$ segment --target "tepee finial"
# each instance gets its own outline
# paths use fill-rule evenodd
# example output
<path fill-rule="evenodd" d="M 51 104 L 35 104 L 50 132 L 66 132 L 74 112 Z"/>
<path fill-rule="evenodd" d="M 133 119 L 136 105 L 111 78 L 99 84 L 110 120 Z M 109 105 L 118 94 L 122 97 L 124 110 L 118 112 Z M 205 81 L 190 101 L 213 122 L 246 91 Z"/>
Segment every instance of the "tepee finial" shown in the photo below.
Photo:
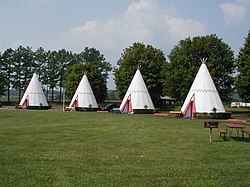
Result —
<path fill-rule="evenodd" d="M 207 58 L 202 58 L 201 60 L 202 64 L 206 64 L 207 62 Z"/>
<path fill-rule="evenodd" d="M 137 70 L 140 70 L 141 68 L 139 64 L 137 67 Z"/>

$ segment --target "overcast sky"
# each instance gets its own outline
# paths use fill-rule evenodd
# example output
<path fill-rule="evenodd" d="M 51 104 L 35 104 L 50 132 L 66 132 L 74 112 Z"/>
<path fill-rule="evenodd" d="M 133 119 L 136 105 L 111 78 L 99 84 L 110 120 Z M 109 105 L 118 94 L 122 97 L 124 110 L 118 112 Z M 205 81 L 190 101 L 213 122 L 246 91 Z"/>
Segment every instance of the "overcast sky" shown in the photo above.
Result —
<path fill-rule="evenodd" d="M 81 51 L 86 47 L 93 47 L 99 50 L 105 57 L 110 62 L 115 66 L 124 49 L 136 42 L 142 42 L 145 44 L 150 44 L 157 48 L 161 49 L 167 57 L 173 47 L 177 44 L 179 40 L 200 35 L 215 34 L 225 42 L 231 46 L 236 55 L 242 46 L 250 28 L 250 0 L 0 0 L 0 53 L 9 48 L 16 49 L 19 45 L 32 47 L 34 52 L 40 46 L 48 50 L 66 49 L 77 53 Z M 113 80 L 109 80 L 108 87 L 113 90 L 114 87 Z"/>

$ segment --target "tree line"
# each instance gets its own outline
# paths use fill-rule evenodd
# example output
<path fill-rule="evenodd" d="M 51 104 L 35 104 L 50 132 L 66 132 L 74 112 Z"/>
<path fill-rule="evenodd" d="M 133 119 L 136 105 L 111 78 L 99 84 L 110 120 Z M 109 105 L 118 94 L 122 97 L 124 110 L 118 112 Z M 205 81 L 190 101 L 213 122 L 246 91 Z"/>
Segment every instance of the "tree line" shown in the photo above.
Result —
<path fill-rule="evenodd" d="M 62 97 L 62 89 L 64 88 L 68 97 L 72 97 L 84 73 L 87 73 L 88 78 L 96 98 L 98 102 L 103 102 L 107 95 L 107 80 L 109 71 L 113 71 L 116 88 L 116 92 L 117 98 L 122 99 L 133 77 L 137 67 L 139 66 L 146 84 L 155 106 L 158 106 L 160 97 L 166 95 L 174 98 L 178 101 L 182 102 L 185 98 L 189 90 L 203 58 L 207 58 L 207 65 L 221 98 L 225 102 L 231 100 L 232 93 L 236 91 L 244 102 L 250 102 L 250 32 L 249 32 L 244 44 L 236 57 L 229 45 L 219 38 L 214 34 L 205 36 L 189 37 L 179 41 L 166 58 L 162 50 L 155 48 L 151 45 L 146 45 L 137 41 L 127 48 L 125 48 L 117 62 L 117 66 L 113 67 L 97 49 L 86 47 L 83 51 L 78 54 L 63 49 L 56 51 L 46 51 L 41 47 L 33 52 L 31 48 L 19 46 L 16 50 L 8 49 L 0 55 L 0 94 L 6 91 L 9 99 L 9 89 L 15 89 L 19 90 L 19 98 L 26 87 L 34 71 L 38 73 L 40 80 L 46 91 L 50 89 L 52 93 L 55 88 L 59 88 L 59 101 Z"/>
<path fill-rule="evenodd" d="M 112 71 L 112 66 L 97 49 L 87 47 L 81 52 L 77 54 L 63 49 L 56 51 L 47 51 L 41 47 L 34 51 L 29 47 L 20 46 L 14 50 L 10 48 L 3 52 L 0 57 L 0 95 L 3 95 L 7 90 L 7 97 L 10 102 L 10 90 L 14 89 L 18 90 L 19 100 L 28 85 L 33 73 L 37 73 L 40 81 L 43 86 L 45 92 L 51 91 L 52 95 L 51 97 L 53 102 L 55 88 L 59 89 L 59 101 L 61 101 L 63 88 L 66 90 L 66 94 L 71 97 L 79 82 L 84 73 L 87 73 L 93 88 L 96 97 L 99 102 L 101 102 L 105 99 L 107 92 L 106 93 L 107 88 L 106 84 L 108 76 L 108 71 Z M 72 80 L 72 73 L 80 76 Z M 74 82 L 72 88 L 70 81 Z M 81 68 L 76 68 L 80 65 Z"/>
<path fill-rule="evenodd" d="M 244 102 L 250 102 L 250 30 L 243 46 L 236 57 L 230 46 L 213 34 L 205 36 L 189 37 L 179 41 L 177 45 L 173 48 L 168 56 L 168 60 L 167 61 L 162 51 L 154 48 L 150 45 L 145 45 L 141 43 L 135 43 L 131 46 L 123 51 L 121 58 L 118 61 L 118 68 L 115 69 L 115 81 L 117 88 L 117 93 L 121 98 L 125 94 L 128 86 L 132 78 L 136 68 L 139 65 L 146 84 L 156 107 L 159 103 L 158 102 L 160 97 L 165 95 L 174 98 L 180 102 L 184 101 L 201 64 L 201 59 L 207 58 L 207 65 L 214 82 L 223 102 L 231 101 L 232 94 L 236 92 Z"/>

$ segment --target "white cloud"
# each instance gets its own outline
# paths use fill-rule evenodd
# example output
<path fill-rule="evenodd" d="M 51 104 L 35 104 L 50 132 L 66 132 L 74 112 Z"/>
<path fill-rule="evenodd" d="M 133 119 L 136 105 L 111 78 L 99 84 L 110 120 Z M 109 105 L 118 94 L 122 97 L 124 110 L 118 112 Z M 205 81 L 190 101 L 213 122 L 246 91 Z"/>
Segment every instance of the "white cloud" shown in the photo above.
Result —
<path fill-rule="evenodd" d="M 93 20 L 95 21 L 89 21 L 84 25 L 77 27 L 73 27 L 75 28 L 70 29 L 70 33 L 80 34 L 82 33 L 95 31 L 97 29 L 98 25 L 97 21 Z"/>
<path fill-rule="evenodd" d="M 140 2 L 136 3 L 132 3 L 128 8 L 128 9 L 125 13 L 123 19 L 123 26 L 127 36 L 130 40 L 148 41 L 152 40 L 154 32 L 154 31 L 159 25 L 161 21 L 162 11 L 160 7 L 159 6 L 157 1 L 149 0 L 141 0 Z"/>
<path fill-rule="evenodd" d="M 244 6 L 250 6 L 250 1 L 248 0 L 235 0 L 235 2 Z"/>
<path fill-rule="evenodd" d="M 190 19 L 176 18 L 173 17 L 171 18 L 166 19 L 166 22 L 169 27 L 169 31 L 174 39 L 177 40 L 191 36 L 200 35 L 198 34 L 205 33 L 205 28 L 203 24 L 195 20 Z"/>
<path fill-rule="evenodd" d="M 77 51 L 81 51 L 85 46 L 97 48 L 101 53 L 105 54 L 106 58 L 112 62 L 115 65 L 123 49 L 129 46 L 134 42 L 142 42 L 146 44 L 150 44 L 165 51 L 169 52 L 180 39 L 184 39 L 186 37 L 200 35 L 206 33 L 204 25 L 196 20 L 181 18 L 176 17 L 176 10 L 172 7 L 166 7 L 170 9 L 163 9 L 157 0 L 139 0 L 141 1 L 131 3 L 127 10 L 122 17 L 111 18 L 105 22 L 100 22 L 96 20 L 91 20 L 82 25 L 71 28 L 68 32 L 62 34 L 54 41 L 53 48 L 62 48 L 59 46 L 64 46 L 65 48 Z"/>
<path fill-rule="evenodd" d="M 243 3 L 246 1 L 240 0 L 239 0 L 235 2 L 237 3 L 224 3 L 220 4 L 220 7 L 223 13 L 226 24 L 236 24 L 240 22 L 244 22 L 247 18 L 246 19 L 247 13 L 246 4 Z"/>

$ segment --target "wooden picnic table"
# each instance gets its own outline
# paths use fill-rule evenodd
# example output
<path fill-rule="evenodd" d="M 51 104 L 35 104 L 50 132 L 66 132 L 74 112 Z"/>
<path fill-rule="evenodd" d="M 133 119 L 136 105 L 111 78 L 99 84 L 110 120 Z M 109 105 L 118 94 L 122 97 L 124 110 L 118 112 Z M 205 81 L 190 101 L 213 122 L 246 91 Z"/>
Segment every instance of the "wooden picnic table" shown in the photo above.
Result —
<path fill-rule="evenodd" d="M 233 130 L 234 129 L 235 129 L 237 133 L 237 137 L 239 136 L 239 132 L 240 128 L 241 130 L 245 128 L 246 128 L 246 126 L 238 124 L 232 123 L 227 123 L 229 124 L 225 124 L 226 128 L 226 133 L 228 133 L 231 137 Z"/>

